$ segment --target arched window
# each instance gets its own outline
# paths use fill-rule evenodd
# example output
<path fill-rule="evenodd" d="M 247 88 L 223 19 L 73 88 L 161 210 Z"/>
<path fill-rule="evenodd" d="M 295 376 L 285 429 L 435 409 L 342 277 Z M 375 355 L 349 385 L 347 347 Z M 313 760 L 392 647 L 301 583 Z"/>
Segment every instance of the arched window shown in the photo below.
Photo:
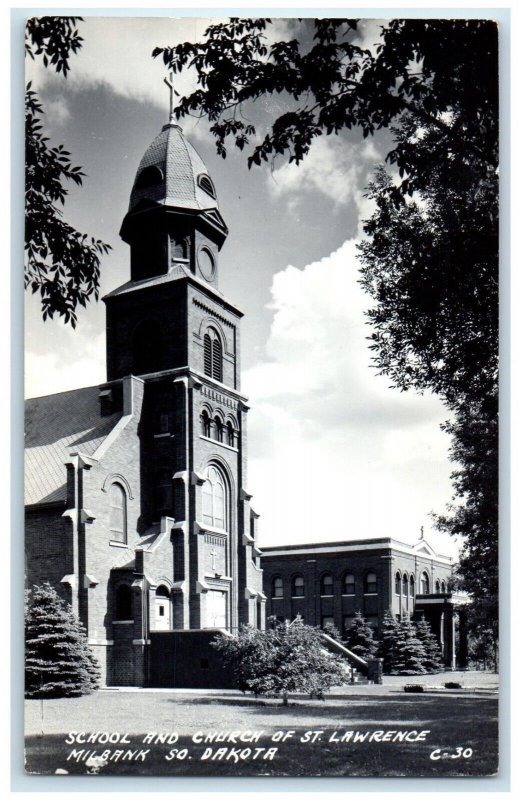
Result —
<path fill-rule="evenodd" d="M 402 577 L 402 594 L 405 596 L 409 595 L 408 594 L 408 578 L 406 574 L 405 573 Z"/>
<path fill-rule="evenodd" d="M 441 591 L 442 593 L 446 593 L 446 585 L 444 581 L 442 581 L 441 586 Z"/>
<path fill-rule="evenodd" d="M 283 598 L 283 579 L 278 576 L 273 578 L 272 585 L 272 598 Z"/>
<path fill-rule="evenodd" d="M 440 593 L 440 582 L 438 579 L 435 584 L 435 593 L 438 594 Z"/>
<path fill-rule="evenodd" d="M 209 328 L 205 334 L 203 339 L 204 351 L 204 374 L 222 383 L 223 375 L 223 353 L 221 340 L 217 332 L 214 328 Z"/>
<path fill-rule="evenodd" d="M 373 594 L 377 593 L 377 578 L 376 573 L 372 572 L 367 572 L 365 579 L 365 594 Z"/>
<path fill-rule="evenodd" d="M 200 416 L 201 434 L 209 438 L 211 435 L 211 421 L 208 412 L 205 410 L 203 410 Z"/>
<path fill-rule="evenodd" d="M 401 577 L 399 572 L 397 572 L 395 576 L 395 592 L 398 596 L 401 592 Z"/>
<path fill-rule="evenodd" d="M 320 592 L 321 596 L 333 596 L 333 577 L 331 573 L 327 573 L 322 575 L 320 583 Z"/>
<path fill-rule="evenodd" d="M 132 372 L 136 375 L 140 375 L 160 371 L 163 365 L 162 360 L 162 336 L 161 329 L 158 323 L 153 320 L 144 320 L 136 326 L 132 339 Z"/>
<path fill-rule="evenodd" d="M 414 578 L 411 574 L 409 584 L 409 591 L 410 597 L 414 597 L 415 592 L 414 589 Z"/>
<path fill-rule="evenodd" d="M 160 586 L 156 589 L 155 598 L 155 611 L 154 630 L 169 630 L 171 627 L 171 608 L 170 593 L 166 586 Z"/>
<path fill-rule="evenodd" d="M 112 539 L 123 543 L 127 543 L 127 499 L 125 491 L 119 483 L 113 483 L 110 488 L 109 498 L 110 506 L 110 530 Z"/>
<path fill-rule="evenodd" d="M 292 597 L 304 597 L 304 579 L 302 575 L 295 575 L 292 580 Z"/>
<path fill-rule="evenodd" d="M 144 189 L 159 184 L 163 181 L 163 173 L 159 167 L 152 165 L 142 170 L 137 177 L 135 184 L 135 189 Z"/>
<path fill-rule="evenodd" d="M 160 408 L 157 412 L 155 424 L 155 433 L 162 434 L 169 433 L 170 430 L 171 420 L 170 414 L 166 408 Z"/>
<path fill-rule="evenodd" d="M 198 185 L 209 195 L 216 200 L 216 196 L 215 189 L 213 183 L 211 179 L 208 175 L 204 174 L 200 174 L 197 179 Z"/>
<path fill-rule="evenodd" d="M 220 442 L 224 442 L 224 433 L 223 424 L 220 418 L 217 415 L 214 419 L 214 429 L 215 439 Z"/>
<path fill-rule="evenodd" d="M 354 575 L 350 573 L 345 573 L 343 580 L 343 586 L 342 593 L 348 595 L 355 595 L 355 579 Z"/>
<path fill-rule="evenodd" d="M 126 620 L 130 620 L 133 618 L 132 607 L 132 598 L 131 587 L 127 584 L 122 584 L 116 589 L 115 610 L 115 619 L 119 621 Z"/>
<path fill-rule="evenodd" d="M 235 431 L 233 426 L 231 422 L 229 421 L 226 426 L 227 438 L 227 444 L 232 447 L 236 446 L 235 445 Z"/>
<path fill-rule="evenodd" d="M 420 583 L 420 593 L 423 594 L 429 594 L 429 578 L 427 573 L 423 572 L 421 576 Z"/>
<path fill-rule="evenodd" d="M 227 529 L 227 494 L 224 479 L 219 470 L 215 466 L 210 466 L 208 470 L 208 476 L 203 485 L 202 493 L 203 507 L 203 522 L 214 527 L 222 529 Z"/>

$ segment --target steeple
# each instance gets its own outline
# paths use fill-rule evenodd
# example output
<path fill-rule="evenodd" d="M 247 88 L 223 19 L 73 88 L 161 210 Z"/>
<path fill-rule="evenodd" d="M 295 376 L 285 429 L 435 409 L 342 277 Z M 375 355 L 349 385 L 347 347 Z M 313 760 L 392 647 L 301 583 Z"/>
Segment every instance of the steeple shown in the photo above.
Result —
<path fill-rule="evenodd" d="M 148 278 L 167 275 L 174 270 L 186 270 L 216 288 L 218 281 L 218 264 L 217 254 L 227 237 L 228 229 L 220 213 L 214 184 L 202 159 L 184 135 L 182 130 L 175 120 L 174 96 L 178 94 L 173 86 L 173 73 L 165 82 L 170 90 L 170 120 L 147 148 L 139 164 L 130 196 L 129 207 L 119 234 L 131 247 L 131 281 L 141 281 Z"/>

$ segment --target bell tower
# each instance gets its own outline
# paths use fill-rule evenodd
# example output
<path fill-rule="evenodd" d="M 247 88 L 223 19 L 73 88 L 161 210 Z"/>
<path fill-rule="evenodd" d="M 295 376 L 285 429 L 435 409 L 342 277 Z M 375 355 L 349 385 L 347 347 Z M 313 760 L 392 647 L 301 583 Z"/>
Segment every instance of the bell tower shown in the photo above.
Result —
<path fill-rule="evenodd" d="M 246 419 L 249 406 L 240 390 L 240 323 L 243 313 L 219 291 L 219 255 L 229 231 L 218 208 L 217 193 L 206 166 L 174 120 L 172 105 L 170 119 L 146 150 L 138 167 L 120 234 L 130 249 L 130 280 L 104 297 L 107 313 L 107 389 L 117 395 L 117 386 L 130 374 L 144 382 L 144 397 L 136 457 L 141 462 L 140 533 L 147 545 L 136 556 L 136 568 L 145 585 L 154 586 L 159 568 L 147 544 L 158 536 L 169 538 L 169 555 L 160 565 L 164 573 L 171 572 L 168 616 L 173 630 L 183 631 L 216 628 L 235 630 L 242 622 L 264 627 L 265 608 L 256 531 L 257 514 L 251 509 L 247 481 Z M 172 80 L 167 81 L 173 98 Z"/>

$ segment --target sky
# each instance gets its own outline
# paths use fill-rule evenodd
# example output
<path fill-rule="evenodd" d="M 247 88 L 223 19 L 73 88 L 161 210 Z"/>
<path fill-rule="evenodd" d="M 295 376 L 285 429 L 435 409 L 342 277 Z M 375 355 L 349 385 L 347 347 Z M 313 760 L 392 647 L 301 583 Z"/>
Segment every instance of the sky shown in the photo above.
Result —
<path fill-rule="evenodd" d="M 216 186 L 220 209 L 231 231 L 220 255 L 220 289 L 245 312 L 241 333 L 242 389 L 250 401 L 248 491 L 253 494 L 252 505 L 259 514 L 260 546 L 389 536 L 413 544 L 421 529 L 438 552 L 456 556 L 457 541 L 434 530 L 430 512 L 443 512 L 451 497 L 449 439 L 439 428 L 448 413 L 436 396 L 398 392 L 373 366 L 367 340 L 371 332 L 365 317 L 371 301 L 358 284 L 357 244 L 362 236 L 362 220 L 372 212 L 364 190 L 386 152 L 387 134 L 364 141 L 357 131 L 318 139 L 301 166 L 288 165 L 283 159 L 248 171 L 245 155 L 230 149 L 226 160 L 219 158 L 205 120 L 182 120 L 184 133 L 202 157 Z M 200 38 L 210 19 L 90 17 L 80 26 L 85 46 L 72 60 L 69 78 L 58 77 L 37 63 L 28 62 L 28 76 L 40 93 L 46 113 L 45 127 L 52 144 L 64 143 L 87 175 L 81 188 L 71 187 L 64 209 L 65 219 L 77 228 L 111 244 L 114 249 L 102 261 L 101 292 L 105 294 L 129 278 L 129 251 L 118 235 L 137 167 L 145 150 L 168 119 L 168 90 L 162 82 L 166 72 L 161 62 L 150 57 L 154 47 Z M 89 303 L 74 331 L 58 320 L 42 322 L 36 298 L 26 297 L 25 395 L 33 397 L 105 381 L 104 303 Z M 284 108 L 282 99 L 273 99 L 246 111 L 260 127 Z M 277 20 L 269 36 L 306 35 L 295 20 Z M 365 46 L 375 44 L 379 22 L 369 19 L 359 32 Z M 179 92 L 189 90 L 192 77 L 175 77 Z"/>

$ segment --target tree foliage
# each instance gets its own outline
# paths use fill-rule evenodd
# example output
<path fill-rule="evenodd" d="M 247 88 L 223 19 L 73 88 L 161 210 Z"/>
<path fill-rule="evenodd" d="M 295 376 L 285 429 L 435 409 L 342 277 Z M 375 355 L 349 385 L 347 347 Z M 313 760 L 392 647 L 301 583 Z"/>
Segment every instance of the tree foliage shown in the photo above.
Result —
<path fill-rule="evenodd" d="M 222 636 L 216 639 L 212 644 L 222 655 L 234 673 L 239 689 L 259 695 L 273 695 L 281 697 L 284 705 L 288 705 L 288 694 L 293 693 L 302 693 L 321 698 L 330 687 L 347 682 L 347 672 L 341 658 L 324 650 L 320 630 L 304 624 L 298 616 L 292 623 L 270 620 L 271 627 L 264 631 L 244 625 L 237 635 L 231 638 Z"/>
<path fill-rule="evenodd" d="M 357 19 L 319 19 L 300 23 L 301 37 L 269 43 L 265 35 L 270 19 L 234 19 L 208 27 L 203 41 L 156 49 L 152 52 L 175 72 L 191 68 L 197 76 L 197 89 L 178 101 L 177 117 L 192 114 L 209 117 L 219 153 L 225 157 L 227 142 L 249 150 L 249 167 L 283 154 L 298 165 L 316 138 L 358 127 L 365 137 L 387 128 L 392 142 L 386 156 L 387 168 L 380 167 L 369 191 L 377 210 L 365 223 L 365 239 L 361 246 L 361 282 L 375 303 L 368 313 L 372 328 L 370 339 L 376 369 L 402 390 L 432 391 L 439 395 L 453 416 L 445 426 L 453 441 L 455 507 L 438 520 L 439 528 L 466 537 L 460 572 L 466 588 L 477 602 L 488 575 L 492 580 L 490 591 L 497 594 L 497 395 L 498 373 L 498 29 L 494 21 L 474 19 L 391 20 L 382 24 L 375 46 L 363 46 Z M 242 113 L 247 104 L 270 95 L 280 95 L 288 107 L 261 132 Z M 489 604 L 489 625 L 498 617 L 496 604 Z"/>
<path fill-rule="evenodd" d="M 426 659 L 426 653 L 422 642 L 418 637 L 416 627 L 406 615 L 400 622 L 398 626 L 398 645 L 396 649 L 394 662 L 391 669 L 392 673 L 405 675 L 424 674 L 426 671 L 425 663 Z"/>
<path fill-rule="evenodd" d="M 345 640 L 348 649 L 357 655 L 363 658 L 373 658 L 378 648 L 378 642 L 375 641 L 372 628 L 365 620 L 360 611 L 357 611 L 351 625 L 346 632 Z"/>
<path fill-rule="evenodd" d="M 34 586 L 26 611 L 25 642 L 25 688 L 27 697 L 55 697 L 78 696 L 91 693 L 97 688 L 100 675 L 99 667 L 93 654 L 89 647 L 84 630 L 71 608 L 62 600 L 48 582 L 40 586 Z"/>
<path fill-rule="evenodd" d="M 81 167 L 72 165 L 69 152 L 61 145 L 52 147 L 43 132 L 42 116 L 44 112 L 38 95 L 28 82 L 25 95 L 25 125 L 26 169 L 25 204 L 25 287 L 40 295 L 43 320 L 56 314 L 75 327 L 77 319 L 77 306 L 85 306 L 90 297 L 99 298 L 100 255 L 109 251 L 110 246 L 99 240 L 80 233 L 64 220 L 62 210 L 68 191 L 66 184 L 69 180 L 80 186 L 84 176 Z M 80 17 L 43 17 L 29 19 L 26 28 L 26 53 L 32 58 L 41 57 L 45 66 L 51 67 L 66 77 L 69 70 L 69 56 L 80 49 L 83 41 L 75 27 Z"/>

